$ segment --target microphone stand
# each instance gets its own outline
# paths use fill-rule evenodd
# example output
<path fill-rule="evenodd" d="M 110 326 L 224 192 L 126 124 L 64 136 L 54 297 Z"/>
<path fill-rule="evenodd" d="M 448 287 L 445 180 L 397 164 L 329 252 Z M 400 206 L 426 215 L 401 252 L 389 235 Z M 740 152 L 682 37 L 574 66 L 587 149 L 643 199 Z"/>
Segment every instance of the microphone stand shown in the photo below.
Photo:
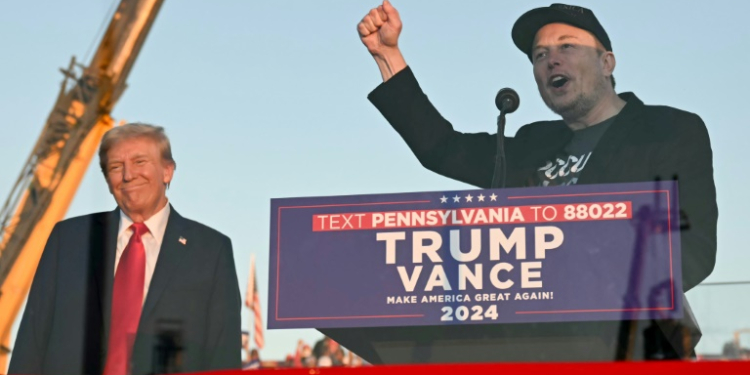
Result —
<path fill-rule="evenodd" d="M 495 162 L 495 166 L 491 186 L 491 188 L 504 188 L 506 181 L 506 164 L 504 144 L 505 117 L 506 115 L 505 105 L 504 105 L 497 120 L 497 136 L 496 134 L 497 144 Z"/>

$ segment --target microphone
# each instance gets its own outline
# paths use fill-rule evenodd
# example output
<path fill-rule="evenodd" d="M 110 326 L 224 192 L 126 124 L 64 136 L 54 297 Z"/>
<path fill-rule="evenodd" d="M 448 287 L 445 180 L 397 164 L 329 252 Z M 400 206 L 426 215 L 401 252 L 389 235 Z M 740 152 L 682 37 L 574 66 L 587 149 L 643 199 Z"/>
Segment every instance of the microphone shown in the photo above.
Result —
<path fill-rule="evenodd" d="M 495 99 L 496 108 L 505 114 L 514 112 L 519 106 L 520 104 L 520 99 L 516 91 L 510 88 L 502 88 L 498 93 Z"/>
<path fill-rule="evenodd" d="M 515 90 L 508 88 L 503 88 L 498 93 L 495 99 L 496 106 L 500 111 L 497 121 L 497 125 L 498 129 L 496 137 L 497 142 L 497 146 L 495 158 L 495 166 L 491 184 L 491 188 L 504 188 L 506 180 L 506 165 L 504 143 L 505 115 L 516 111 L 520 104 L 520 99 Z"/>

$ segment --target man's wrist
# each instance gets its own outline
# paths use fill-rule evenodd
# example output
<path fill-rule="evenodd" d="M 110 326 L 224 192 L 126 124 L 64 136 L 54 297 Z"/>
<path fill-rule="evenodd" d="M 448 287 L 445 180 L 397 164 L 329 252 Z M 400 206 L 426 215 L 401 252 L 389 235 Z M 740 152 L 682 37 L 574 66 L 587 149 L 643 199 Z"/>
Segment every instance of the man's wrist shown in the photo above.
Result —
<path fill-rule="evenodd" d="M 382 53 L 373 56 L 380 70 L 384 82 L 388 80 L 407 66 L 405 60 L 397 46 L 396 48 L 386 50 Z"/>

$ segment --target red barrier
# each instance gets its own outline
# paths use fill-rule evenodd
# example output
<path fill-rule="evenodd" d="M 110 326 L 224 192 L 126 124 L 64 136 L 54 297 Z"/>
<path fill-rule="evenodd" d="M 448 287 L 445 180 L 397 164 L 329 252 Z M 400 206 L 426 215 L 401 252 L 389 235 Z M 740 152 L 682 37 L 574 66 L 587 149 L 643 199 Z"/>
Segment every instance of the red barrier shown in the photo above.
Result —
<path fill-rule="evenodd" d="M 684 375 L 689 374 L 739 374 L 746 375 L 750 374 L 750 361 L 704 361 L 698 362 L 676 361 L 656 361 L 652 362 L 571 363 L 548 363 L 538 364 L 526 363 L 476 364 L 423 365 L 371 366 L 354 368 L 336 367 L 331 368 L 279 369 L 251 370 L 261 374 L 280 373 L 294 375 L 362 375 L 386 374 L 431 375 L 478 375 L 515 374 L 519 375 L 538 374 L 614 375 L 619 374 L 636 375 L 657 374 L 661 375 L 674 374 Z M 223 371 L 200 374 L 246 375 L 249 371 Z"/>

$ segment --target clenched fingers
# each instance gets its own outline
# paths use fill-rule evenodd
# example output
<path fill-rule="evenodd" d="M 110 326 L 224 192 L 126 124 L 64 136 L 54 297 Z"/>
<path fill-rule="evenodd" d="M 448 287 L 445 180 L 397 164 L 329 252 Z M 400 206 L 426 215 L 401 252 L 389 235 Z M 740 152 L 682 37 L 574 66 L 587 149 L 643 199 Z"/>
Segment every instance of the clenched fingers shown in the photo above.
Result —
<path fill-rule="evenodd" d="M 369 14 L 363 18 L 360 24 L 363 25 L 366 30 L 368 35 L 375 32 L 380 28 L 376 26 L 371 16 Z"/>
<path fill-rule="evenodd" d="M 364 21 L 360 21 L 362 22 L 358 23 L 357 28 L 358 32 L 361 37 L 365 37 L 371 34 L 371 33 L 367 28 L 364 23 Z"/>
<path fill-rule="evenodd" d="M 384 24 L 387 19 L 385 13 L 381 8 L 383 7 L 381 6 L 377 8 L 373 8 L 369 13 L 367 17 L 369 17 L 372 21 L 375 26 L 379 28 L 380 27 Z"/>

